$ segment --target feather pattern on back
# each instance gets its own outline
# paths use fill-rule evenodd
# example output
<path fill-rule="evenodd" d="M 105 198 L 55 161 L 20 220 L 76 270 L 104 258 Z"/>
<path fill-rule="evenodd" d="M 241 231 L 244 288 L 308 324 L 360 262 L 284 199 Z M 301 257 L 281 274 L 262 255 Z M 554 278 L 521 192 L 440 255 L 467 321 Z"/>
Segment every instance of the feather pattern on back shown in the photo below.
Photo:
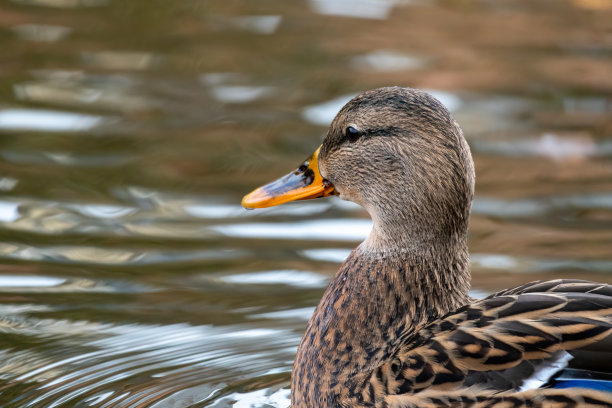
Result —
<path fill-rule="evenodd" d="M 380 366 L 372 375 L 362 394 L 362 403 L 378 405 L 388 395 L 420 395 L 423 399 L 432 392 L 465 389 L 464 396 L 477 395 L 481 398 L 489 394 L 494 402 L 500 399 L 493 394 L 519 391 L 524 382 L 538 369 L 563 355 L 564 350 L 582 349 L 612 335 L 612 286 L 582 281 L 560 281 L 536 282 L 504 291 L 468 305 L 436 321 L 415 333 L 406 333 L 404 343 L 392 360 Z M 612 405 L 612 394 L 604 400 Z M 393 401 L 399 401 L 402 397 L 392 397 Z M 534 292 L 542 289 L 549 292 Z"/>

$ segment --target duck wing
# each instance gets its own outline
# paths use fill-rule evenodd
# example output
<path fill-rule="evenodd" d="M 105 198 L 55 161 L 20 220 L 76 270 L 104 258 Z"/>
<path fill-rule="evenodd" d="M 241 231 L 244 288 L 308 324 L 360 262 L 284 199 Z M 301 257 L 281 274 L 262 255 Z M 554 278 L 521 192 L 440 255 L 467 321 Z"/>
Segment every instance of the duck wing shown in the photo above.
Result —
<path fill-rule="evenodd" d="M 539 281 L 535 281 L 527 283 L 517 287 L 502 290 L 487 297 L 485 299 L 508 295 L 516 295 L 528 293 L 567 293 L 571 292 L 586 293 L 596 293 L 608 296 L 612 296 L 612 285 L 576 279 L 555 279 L 557 280 Z"/>
<path fill-rule="evenodd" d="M 465 306 L 415 332 L 405 334 L 401 346 L 392 358 L 374 371 L 361 396 L 364 402 L 378 403 L 384 401 L 388 407 L 429 406 L 477 406 L 481 407 L 510 406 L 522 407 L 528 401 L 538 407 L 545 401 L 556 401 L 562 406 L 571 406 L 562 402 L 566 400 L 581 406 L 612 406 L 612 392 L 578 389 L 548 389 L 529 390 L 543 385 L 552 386 L 551 379 L 565 368 L 579 366 L 587 361 L 601 371 L 612 372 L 612 366 L 609 362 L 612 357 L 612 286 L 577 280 L 559 280 L 546 282 L 535 282 L 500 292 Z"/>
<path fill-rule="evenodd" d="M 495 394 L 471 391 L 454 391 L 448 392 L 436 391 L 408 396 L 400 395 L 387 397 L 383 406 L 387 408 L 510 408 L 610 408 L 612 404 L 611 393 L 593 390 L 573 389 L 540 389 L 510 394 Z"/>

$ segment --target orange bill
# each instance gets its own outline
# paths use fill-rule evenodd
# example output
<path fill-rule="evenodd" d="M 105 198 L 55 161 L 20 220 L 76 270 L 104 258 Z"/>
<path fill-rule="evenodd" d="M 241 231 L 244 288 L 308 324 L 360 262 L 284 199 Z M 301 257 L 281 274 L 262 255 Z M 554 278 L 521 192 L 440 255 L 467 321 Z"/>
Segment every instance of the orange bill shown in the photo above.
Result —
<path fill-rule="evenodd" d="M 318 164 L 319 147 L 302 165 L 292 172 L 272 182 L 258 188 L 247 195 L 242 200 L 242 206 L 248 209 L 263 208 L 279 205 L 290 201 L 310 199 L 329 196 L 336 194 L 335 190 L 333 185 L 322 177 L 319 171 Z"/>

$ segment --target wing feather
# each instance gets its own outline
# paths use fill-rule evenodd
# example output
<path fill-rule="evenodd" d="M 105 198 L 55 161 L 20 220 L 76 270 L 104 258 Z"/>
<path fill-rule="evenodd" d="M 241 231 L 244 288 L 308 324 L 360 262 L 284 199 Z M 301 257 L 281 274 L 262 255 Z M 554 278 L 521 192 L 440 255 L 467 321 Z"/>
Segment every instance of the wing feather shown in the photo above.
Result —
<path fill-rule="evenodd" d="M 491 395 L 491 393 L 466 390 L 454 392 L 432 392 L 425 395 L 402 395 L 388 396 L 385 400 L 385 408 L 439 408 L 443 407 L 462 408 L 565 408 L 569 407 L 592 408 L 608 408 L 612 406 L 612 393 L 590 390 L 582 390 L 578 392 L 574 389 L 547 389 L 543 390 L 532 390 L 518 393 Z"/>
<path fill-rule="evenodd" d="M 509 406 L 509 396 L 492 398 L 500 393 L 511 393 L 512 398 L 531 395 L 528 391 L 517 393 L 523 383 L 534 375 L 540 367 L 549 366 L 564 355 L 566 350 L 582 349 L 612 336 L 612 286 L 576 280 L 558 280 L 545 282 L 537 282 L 506 290 L 466 306 L 434 322 L 415 333 L 407 334 L 393 359 L 379 367 L 371 376 L 369 390 L 379 390 L 380 393 L 364 392 L 362 402 L 380 403 L 384 400 L 391 406 L 412 406 L 407 402 L 397 405 L 391 395 L 397 395 L 397 401 L 412 401 L 410 396 L 421 398 L 416 406 L 428 406 L 425 400 L 433 392 L 457 392 L 457 399 L 479 394 L 492 396 L 464 406 L 485 407 Z M 556 394 L 551 391 L 549 396 L 567 397 L 566 393 L 556 390 Z M 448 404 L 434 406 L 455 406 L 450 399 Z M 609 394 L 607 403 L 612 400 Z"/>

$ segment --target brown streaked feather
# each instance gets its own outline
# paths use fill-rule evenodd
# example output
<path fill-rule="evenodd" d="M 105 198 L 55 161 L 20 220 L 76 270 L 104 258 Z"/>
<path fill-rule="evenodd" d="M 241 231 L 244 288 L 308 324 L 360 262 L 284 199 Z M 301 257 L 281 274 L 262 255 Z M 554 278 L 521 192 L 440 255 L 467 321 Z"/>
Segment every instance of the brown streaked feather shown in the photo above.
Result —
<path fill-rule="evenodd" d="M 531 390 L 523 392 L 510 394 L 499 394 L 495 395 L 490 392 L 467 389 L 453 392 L 428 392 L 415 395 L 396 395 L 385 398 L 385 408 L 568 408 L 572 407 L 589 408 L 608 408 L 612 406 L 612 393 L 583 389 L 551 389 Z"/>
<path fill-rule="evenodd" d="M 612 296 L 612 286 L 605 284 L 582 280 L 574 279 L 558 279 L 546 281 L 533 281 L 517 287 L 502 290 L 487 297 L 491 298 L 509 295 L 515 295 L 529 293 L 550 293 L 559 292 L 566 293 L 573 292 L 602 294 L 600 295 Z"/>
<path fill-rule="evenodd" d="M 396 354 L 394 364 L 399 366 L 394 375 L 388 376 L 388 363 L 381 366 L 370 379 L 388 394 L 414 394 L 424 390 L 446 390 L 485 384 L 490 387 L 495 383 L 486 379 L 519 366 L 526 361 L 547 359 L 560 350 L 571 350 L 587 346 L 612 334 L 612 297 L 597 293 L 529 293 L 487 298 L 464 307 L 436 321 L 409 337 Z M 520 375 L 529 376 L 534 370 L 525 370 L 523 374 L 515 369 L 513 373 L 515 381 L 521 381 Z M 597 285 L 601 294 L 612 288 L 606 285 Z M 381 400 L 382 395 L 377 395 L 374 400 Z M 499 387 L 496 392 L 509 390 Z M 593 287 L 584 281 L 579 284 Z M 521 384 L 516 382 L 514 392 Z"/>

